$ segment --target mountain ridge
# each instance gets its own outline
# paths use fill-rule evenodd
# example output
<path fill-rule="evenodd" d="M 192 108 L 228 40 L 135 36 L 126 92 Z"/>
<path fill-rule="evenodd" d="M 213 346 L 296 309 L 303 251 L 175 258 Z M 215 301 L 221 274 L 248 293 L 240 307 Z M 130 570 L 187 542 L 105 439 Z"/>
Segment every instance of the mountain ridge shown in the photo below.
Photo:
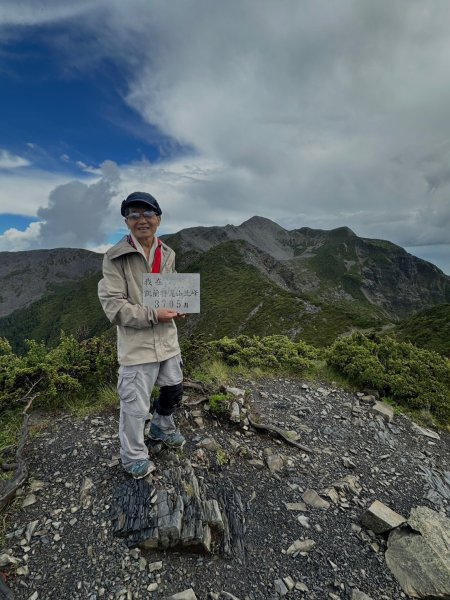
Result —
<path fill-rule="evenodd" d="M 191 316 L 179 325 L 181 335 L 233 336 L 241 333 L 264 335 L 280 333 L 321 345 L 330 343 L 336 336 L 356 329 L 377 330 L 430 307 L 450 302 L 450 278 L 434 265 L 407 253 L 404 249 L 388 241 L 359 237 L 347 227 L 325 230 L 302 228 L 289 231 L 265 217 L 254 216 L 240 225 L 189 228 L 160 237 L 177 252 L 177 271 L 182 272 L 200 272 L 202 280 L 202 313 Z M 86 250 L 56 249 L 1 254 L 6 256 L 1 273 L 0 334 L 10 339 L 25 335 L 53 343 L 60 328 L 72 333 L 82 331 L 99 333 L 110 328 L 103 316 L 96 295 L 96 282 L 101 276 L 101 255 Z"/>

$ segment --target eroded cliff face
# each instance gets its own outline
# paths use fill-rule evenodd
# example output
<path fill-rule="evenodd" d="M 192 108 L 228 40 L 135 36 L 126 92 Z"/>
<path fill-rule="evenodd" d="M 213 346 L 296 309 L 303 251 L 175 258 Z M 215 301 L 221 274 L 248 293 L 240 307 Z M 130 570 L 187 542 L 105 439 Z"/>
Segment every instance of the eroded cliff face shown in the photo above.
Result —
<path fill-rule="evenodd" d="M 77 280 L 101 271 L 102 255 L 83 249 L 61 249 L 26 251 L 20 252 L 0 252 L 0 317 L 6 316 L 15 310 L 29 305 L 42 297 L 49 289 L 52 284 L 60 283 L 70 280 Z"/>
<path fill-rule="evenodd" d="M 296 294 L 311 295 L 320 301 L 329 302 L 342 300 L 368 303 L 384 312 L 386 317 L 394 320 L 408 316 L 424 308 L 450 301 L 450 278 L 435 266 L 406 252 L 403 248 L 384 240 L 374 240 L 358 237 L 347 226 L 328 231 L 305 228 L 288 231 L 269 220 L 261 217 L 254 217 L 237 227 L 231 226 L 187 229 L 167 238 L 169 245 L 173 242 L 180 254 L 179 260 L 187 268 L 201 255 L 222 243 L 241 240 L 248 243 L 247 248 L 239 247 L 244 259 L 274 283 Z"/>

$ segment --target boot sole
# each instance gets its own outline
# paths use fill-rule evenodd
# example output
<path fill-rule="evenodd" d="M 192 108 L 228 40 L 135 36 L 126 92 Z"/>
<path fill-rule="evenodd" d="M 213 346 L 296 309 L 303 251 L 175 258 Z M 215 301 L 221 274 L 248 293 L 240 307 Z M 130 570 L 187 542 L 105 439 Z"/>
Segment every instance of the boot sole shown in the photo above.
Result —
<path fill-rule="evenodd" d="M 130 473 L 135 480 L 143 479 L 156 470 L 156 465 L 152 464 L 149 468 L 145 474 L 139 475 L 135 475 L 131 473 Z"/>

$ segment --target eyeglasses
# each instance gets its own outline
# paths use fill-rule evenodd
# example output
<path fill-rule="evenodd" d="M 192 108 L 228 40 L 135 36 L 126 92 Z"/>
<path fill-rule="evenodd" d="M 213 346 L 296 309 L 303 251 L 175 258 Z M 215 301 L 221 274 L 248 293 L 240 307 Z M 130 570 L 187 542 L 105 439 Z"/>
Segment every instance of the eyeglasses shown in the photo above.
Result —
<path fill-rule="evenodd" d="M 143 217 L 146 219 L 150 219 L 158 214 L 154 211 L 144 211 L 142 212 L 131 212 L 125 217 L 128 219 L 133 220 L 137 220 L 141 217 Z"/>

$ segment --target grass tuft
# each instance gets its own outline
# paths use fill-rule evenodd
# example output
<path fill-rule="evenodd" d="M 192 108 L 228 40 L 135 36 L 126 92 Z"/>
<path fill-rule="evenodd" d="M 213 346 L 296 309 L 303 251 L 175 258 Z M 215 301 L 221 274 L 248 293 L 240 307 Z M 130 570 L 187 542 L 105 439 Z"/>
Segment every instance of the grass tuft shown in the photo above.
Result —
<path fill-rule="evenodd" d="M 68 411 L 74 416 L 80 419 L 92 414 L 117 408 L 119 407 L 120 400 L 115 386 L 108 384 L 101 384 L 98 388 L 97 392 L 84 392 L 76 397 L 69 397 L 64 401 L 63 408 Z"/>

